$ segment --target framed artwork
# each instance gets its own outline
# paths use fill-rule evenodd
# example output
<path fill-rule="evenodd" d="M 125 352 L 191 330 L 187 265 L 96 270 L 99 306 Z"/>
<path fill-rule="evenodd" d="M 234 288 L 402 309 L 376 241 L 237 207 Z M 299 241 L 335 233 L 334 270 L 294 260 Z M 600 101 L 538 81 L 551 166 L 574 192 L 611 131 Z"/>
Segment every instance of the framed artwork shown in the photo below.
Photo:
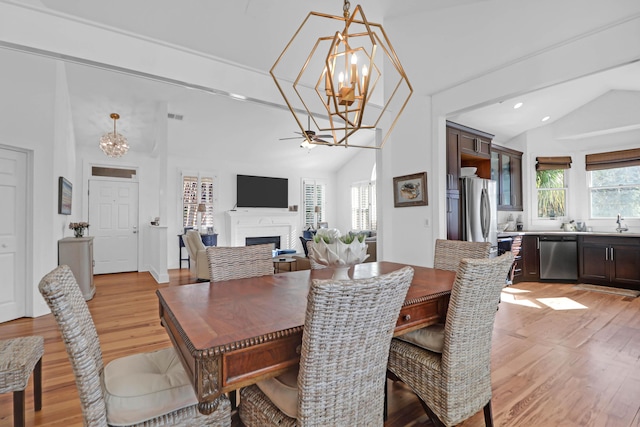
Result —
<path fill-rule="evenodd" d="M 59 214 L 67 215 L 71 215 L 72 197 L 72 185 L 70 181 L 61 176 L 59 178 L 58 211 Z"/>
<path fill-rule="evenodd" d="M 414 174 L 396 177 L 393 178 L 394 198 L 394 207 L 402 207 L 428 205 L 426 172 L 423 172 Z"/>

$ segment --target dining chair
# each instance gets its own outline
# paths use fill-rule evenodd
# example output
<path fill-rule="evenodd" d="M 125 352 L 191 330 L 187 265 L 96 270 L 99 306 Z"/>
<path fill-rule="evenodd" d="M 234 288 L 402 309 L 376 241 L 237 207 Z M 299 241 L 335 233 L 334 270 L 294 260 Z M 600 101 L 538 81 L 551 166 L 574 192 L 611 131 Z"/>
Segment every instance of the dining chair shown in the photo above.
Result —
<path fill-rule="evenodd" d="M 491 246 L 491 242 L 474 242 L 451 240 L 437 239 L 435 243 L 434 260 L 434 268 L 452 271 L 457 271 L 460 261 L 465 258 L 478 259 L 489 258 Z"/>
<path fill-rule="evenodd" d="M 452 271 L 457 271 L 462 259 L 485 259 L 489 258 L 491 246 L 490 242 L 474 242 L 450 240 L 437 239 L 435 244 L 434 259 L 434 268 Z M 399 338 L 410 342 L 419 341 L 430 347 L 433 341 L 436 347 L 440 346 L 443 338 L 444 324 L 440 323 L 409 332 L 399 337 Z M 390 379 L 395 379 L 391 375 Z"/>
<path fill-rule="evenodd" d="M 308 257 L 311 270 L 315 270 L 329 268 L 325 265 L 321 264 L 316 261 L 311 257 Z M 307 246 L 308 250 L 314 250 L 312 249 L 315 244 L 316 243 L 312 240 L 307 241 Z"/>
<path fill-rule="evenodd" d="M 255 245 L 232 247 L 208 247 L 206 251 L 208 260 L 210 277 L 212 282 L 255 277 L 274 274 L 274 268 L 271 243 Z"/>
<path fill-rule="evenodd" d="M 242 390 L 239 411 L 241 421 L 247 427 L 276 425 L 281 426 L 346 426 L 383 425 L 384 385 L 389 346 L 400 311 L 413 276 L 413 269 L 409 266 L 387 274 L 375 277 L 345 281 L 325 280 L 313 280 L 308 294 L 299 365 L 277 377 L 264 380 Z"/>
<path fill-rule="evenodd" d="M 439 343 L 408 342 L 395 338 L 391 344 L 388 369 L 415 392 L 432 422 L 437 426 L 455 426 L 484 408 L 485 425 L 493 426 L 491 407 L 491 342 L 494 322 L 500 293 L 505 283 L 505 277 L 513 262 L 513 254 L 507 253 L 501 256 L 489 259 L 463 259 L 460 263 L 452 290 L 446 319 Z"/>
<path fill-rule="evenodd" d="M 39 285 L 39 290 L 53 313 L 73 369 L 85 426 L 105 426 L 109 425 L 126 426 L 231 426 L 230 402 L 226 397 L 219 398 L 217 408 L 209 416 L 199 413 L 197 406 L 198 401 L 191 382 L 174 349 L 169 348 L 153 352 L 135 354 L 115 359 L 104 366 L 98 334 L 87 304 L 69 267 L 63 264 L 43 277 Z"/>

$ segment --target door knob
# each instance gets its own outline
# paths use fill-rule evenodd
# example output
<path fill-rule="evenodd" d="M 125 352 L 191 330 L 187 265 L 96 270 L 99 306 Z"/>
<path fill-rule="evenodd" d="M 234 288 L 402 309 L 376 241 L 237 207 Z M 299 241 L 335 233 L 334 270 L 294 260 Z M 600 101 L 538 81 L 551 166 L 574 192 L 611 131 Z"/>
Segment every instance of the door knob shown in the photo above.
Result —
<path fill-rule="evenodd" d="M 135 226 L 133 226 L 133 234 L 137 234 L 137 227 Z"/>

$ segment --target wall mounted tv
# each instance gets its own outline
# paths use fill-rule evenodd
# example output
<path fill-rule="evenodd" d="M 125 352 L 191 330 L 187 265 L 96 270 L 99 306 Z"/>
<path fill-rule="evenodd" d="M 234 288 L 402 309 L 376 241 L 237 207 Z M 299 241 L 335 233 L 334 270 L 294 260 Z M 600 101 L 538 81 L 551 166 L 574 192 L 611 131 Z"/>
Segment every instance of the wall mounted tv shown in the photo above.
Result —
<path fill-rule="evenodd" d="M 237 175 L 237 208 L 249 207 L 258 208 L 288 208 L 288 178 L 279 178 L 243 175 Z"/>

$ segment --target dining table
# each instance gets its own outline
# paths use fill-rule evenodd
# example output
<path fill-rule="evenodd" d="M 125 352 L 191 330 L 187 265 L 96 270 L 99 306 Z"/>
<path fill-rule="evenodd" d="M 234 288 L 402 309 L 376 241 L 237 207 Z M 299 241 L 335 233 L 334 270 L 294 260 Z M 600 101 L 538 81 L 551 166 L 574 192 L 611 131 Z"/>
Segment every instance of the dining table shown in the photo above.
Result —
<path fill-rule="evenodd" d="M 312 279 L 326 280 L 332 278 L 333 268 L 281 273 L 257 277 L 216 282 L 204 282 L 178 286 L 165 287 L 157 290 L 160 320 L 176 350 L 192 383 L 198 399 L 198 410 L 204 414 L 211 414 L 217 407 L 221 395 L 270 377 L 276 376 L 299 363 L 308 292 Z M 399 314 L 394 333 L 397 336 L 428 325 L 444 321 L 450 295 L 456 272 L 412 265 L 414 275 Z M 385 274 L 403 268 L 406 264 L 381 261 L 354 265 L 348 272 L 350 279 L 368 278 Z"/>

